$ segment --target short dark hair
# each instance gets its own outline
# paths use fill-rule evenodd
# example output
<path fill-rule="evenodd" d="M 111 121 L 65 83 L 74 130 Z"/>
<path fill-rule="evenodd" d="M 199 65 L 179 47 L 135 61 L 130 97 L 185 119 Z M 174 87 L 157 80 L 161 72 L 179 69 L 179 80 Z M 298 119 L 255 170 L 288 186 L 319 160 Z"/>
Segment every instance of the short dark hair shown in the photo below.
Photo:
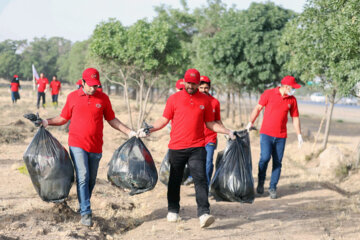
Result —
<path fill-rule="evenodd" d="M 200 84 L 199 85 L 207 84 L 209 87 L 210 88 L 211 87 L 211 83 L 210 82 L 200 81 Z"/>
<path fill-rule="evenodd" d="M 54 75 L 52 76 L 57 78 L 57 75 Z"/>

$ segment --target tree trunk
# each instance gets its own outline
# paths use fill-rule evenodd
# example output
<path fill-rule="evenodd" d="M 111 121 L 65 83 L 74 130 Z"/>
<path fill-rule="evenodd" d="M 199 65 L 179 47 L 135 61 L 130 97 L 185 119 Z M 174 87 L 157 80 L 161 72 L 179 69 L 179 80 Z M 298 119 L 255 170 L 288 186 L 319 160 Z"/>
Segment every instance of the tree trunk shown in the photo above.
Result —
<path fill-rule="evenodd" d="M 236 104 L 235 93 L 233 90 L 232 95 L 232 123 L 235 124 L 236 112 Z"/>
<path fill-rule="evenodd" d="M 325 132 L 322 146 L 322 150 L 325 150 L 327 146 L 330 129 L 331 122 L 334 105 L 335 102 L 336 90 L 333 90 L 333 92 L 329 97 L 329 104 L 330 104 L 328 113 L 326 123 Z"/>
<path fill-rule="evenodd" d="M 360 161 L 360 141 L 358 145 L 357 144 L 356 153 L 356 165 L 355 163 L 356 169 L 359 165 Z"/>
<path fill-rule="evenodd" d="M 126 103 L 127 106 L 129 119 L 131 128 L 134 129 L 134 127 L 132 117 L 131 107 L 130 105 L 128 93 L 127 81 L 128 80 L 124 79 L 124 96 Z"/>
<path fill-rule="evenodd" d="M 227 92 L 226 108 L 226 119 L 228 119 L 230 115 L 230 101 L 231 95 L 229 89 Z"/>
<path fill-rule="evenodd" d="M 243 104 L 241 98 L 241 93 L 239 90 L 238 100 L 239 102 L 237 106 L 238 106 L 239 118 L 239 123 L 241 127 L 243 123 L 242 119 L 242 115 L 241 106 Z"/>
<path fill-rule="evenodd" d="M 328 108 L 328 101 L 326 101 L 325 106 L 325 111 L 320 123 L 317 133 L 315 137 L 314 142 L 312 146 L 311 153 L 314 153 L 315 148 L 320 134 L 325 118 L 326 119 Z"/>

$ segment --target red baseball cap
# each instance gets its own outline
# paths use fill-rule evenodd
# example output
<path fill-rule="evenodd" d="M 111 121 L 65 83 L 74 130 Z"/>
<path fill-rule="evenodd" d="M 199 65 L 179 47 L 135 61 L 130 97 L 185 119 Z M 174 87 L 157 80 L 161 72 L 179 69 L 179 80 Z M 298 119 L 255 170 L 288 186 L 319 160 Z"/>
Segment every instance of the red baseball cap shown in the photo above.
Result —
<path fill-rule="evenodd" d="M 176 87 L 175 85 L 176 89 L 182 90 L 184 87 L 184 79 L 179 79 L 176 83 Z"/>
<path fill-rule="evenodd" d="M 94 68 L 88 68 L 83 71 L 82 78 L 89 86 L 101 85 L 100 81 L 99 72 Z"/>
<path fill-rule="evenodd" d="M 18 78 L 18 75 L 14 75 L 13 78 Z"/>
<path fill-rule="evenodd" d="M 185 72 L 184 81 L 186 82 L 198 84 L 200 83 L 200 74 L 198 70 L 194 69 L 189 69 Z"/>
<path fill-rule="evenodd" d="M 297 89 L 301 87 L 301 85 L 297 84 L 295 78 L 292 76 L 286 76 L 281 80 L 281 84 L 286 85 L 288 85 L 292 87 L 293 88 Z"/>
<path fill-rule="evenodd" d="M 210 83 L 212 81 L 208 78 L 210 77 L 205 76 L 201 76 L 200 79 L 201 83 L 202 82 Z"/>

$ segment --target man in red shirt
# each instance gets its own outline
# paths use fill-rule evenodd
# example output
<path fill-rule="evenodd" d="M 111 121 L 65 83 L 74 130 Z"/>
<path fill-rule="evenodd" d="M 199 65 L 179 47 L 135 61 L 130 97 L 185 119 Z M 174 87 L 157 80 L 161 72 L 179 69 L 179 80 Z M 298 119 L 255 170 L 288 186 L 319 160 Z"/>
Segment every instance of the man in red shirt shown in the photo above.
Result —
<path fill-rule="evenodd" d="M 179 79 L 176 83 L 175 88 L 176 86 L 176 92 L 181 91 L 184 87 L 184 79 Z"/>
<path fill-rule="evenodd" d="M 60 92 L 61 86 L 61 82 L 58 80 L 56 75 L 54 75 L 52 80 L 50 84 L 52 99 L 53 106 L 56 108 L 58 105 L 58 96 Z"/>
<path fill-rule="evenodd" d="M 65 124 L 70 120 L 68 144 L 70 149 L 70 154 L 73 161 L 76 173 L 77 193 L 80 206 L 81 220 L 82 225 L 92 226 L 92 212 L 90 206 L 90 200 L 93 189 L 95 185 L 99 162 L 102 156 L 103 134 L 103 118 L 114 128 L 126 134 L 130 137 L 136 136 L 136 132 L 133 131 L 116 118 L 108 96 L 102 92 L 97 91 L 98 86 L 101 85 L 98 71 L 93 68 L 89 68 L 83 71 L 83 87 L 70 93 L 67 97 L 66 103 L 59 116 L 45 120 L 41 120 L 41 124 L 45 127 L 49 125 L 57 126 Z"/>
<path fill-rule="evenodd" d="M 210 181 L 212 176 L 214 164 L 213 166 L 213 157 L 217 144 L 217 133 L 205 127 L 204 126 L 205 144 L 205 148 L 207 153 L 206 160 L 206 173 L 208 185 L 210 185 Z M 212 110 L 212 114 L 214 115 L 214 121 L 221 125 L 223 125 L 220 114 L 220 104 L 218 100 L 212 96 L 211 96 L 209 92 L 211 87 L 211 83 L 210 79 L 206 76 L 201 76 L 200 79 L 199 91 L 209 96 L 210 101 Z"/>
<path fill-rule="evenodd" d="M 82 79 L 79 79 L 76 83 L 77 89 L 81 88 L 83 83 Z"/>
<path fill-rule="evenodd" d="M 251 113 L 250 120 L 246 128 L 249 131 L 262 109 L 265 107 L 264 117 L 260 131 L 260 144 L 261 150 L 258 171 L 258 182 L 257 191 L 260 195 L 264 193 L 264 185 L 267 167 L 271 157 L 272 157 L 273 164 L 269 190 L 270 198 L 275 199 L 277 198 L 276 189 L 280 176 L 282 164 L 282 160 L 287 136 L 287 130 L 286 126 L 288 119 L 288 112 L 292 118 L 294 127 L 298 137 L 299 148 L 303 142 L 302 140 L 300 122 L 297 101 L 293 94 L 296 89 L 301 87 L 301 85 L 297 84 L 294 77 L 290 76 L 285 76 L 281 81 L 281 86 L 271 89 L 265 91 L 261 96 L 258 104 Z"/>
<path fill-rule="evenodd" d="M 37 99 L 37 107 L 39 110 L 40 104 L 40 98 L 42 98 L 42 104 L 43 108 L 45 108 L 46 100 L 45 94 L 47 90 L 47 84 L 49 84 L 49 82 L 47 78 L 45 78 L 43 72 L 42 74 L 41 72 L 39 80 L 38 78 L 37 81 L 38 92 Z"/>
<path fill-rule="evenodd" d="M 14 75 L 13 78 L 13 79 L 10 84 L 11 97 L 12 99 L 13 104 L 15 104 L 16 103 L 19 98 L 20 100 L 19 90 L 21 87 L 19 82 L 19 78 L 18 75 Z"/>
<path fill-rule="evenodd" d="M 167 198 L 168 198 L 168 208 L 167 221 L 174 222 L 180 220 L 179 214 L 180 206 L 180 187 L 183 175 L 185 165 L 187 162 L 195 184 L 196 200 L 198 208 L 198 215 L 201 227 L 207 227 L 213 223 L 215 219 L 210 214 L 210 206 L 208 200 L 208 188 L 205 171 L 206 153 L 205 147 L 204 125 L 216 132 L 227 134 L 234 140 L 234 132 L 228 129 L 214 121 L 214 117 L 212 113 L 212 108 L 208 96 L 199 92 L 198 88 L 200 81 L 200 73 L 195 69 L 188 69 L 184 75 L 185 89 L 170 96 L 167 101 L 163 116 L 158 119 L 150 130 L 152 132 L 160 130 L 171 120 L 172 122 L 172 127 L 170 135 L 169 150 L 170 174 L 169 178 Z M 145 137 L 148 133 L 145 128 L 138 130 L 138 137 Z"/>

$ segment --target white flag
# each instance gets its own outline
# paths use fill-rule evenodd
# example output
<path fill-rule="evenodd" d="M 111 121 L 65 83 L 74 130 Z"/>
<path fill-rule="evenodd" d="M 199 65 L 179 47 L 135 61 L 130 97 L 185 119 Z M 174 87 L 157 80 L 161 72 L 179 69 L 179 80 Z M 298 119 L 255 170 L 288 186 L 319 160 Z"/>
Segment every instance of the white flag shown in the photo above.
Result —
<path fill-rule="evenodd" d="M 39 79 L 39 76 L 35 68 L 35 67 L 33 63 L 32 66 L 33 77 L 35 77 L 35 79 Z"/>

